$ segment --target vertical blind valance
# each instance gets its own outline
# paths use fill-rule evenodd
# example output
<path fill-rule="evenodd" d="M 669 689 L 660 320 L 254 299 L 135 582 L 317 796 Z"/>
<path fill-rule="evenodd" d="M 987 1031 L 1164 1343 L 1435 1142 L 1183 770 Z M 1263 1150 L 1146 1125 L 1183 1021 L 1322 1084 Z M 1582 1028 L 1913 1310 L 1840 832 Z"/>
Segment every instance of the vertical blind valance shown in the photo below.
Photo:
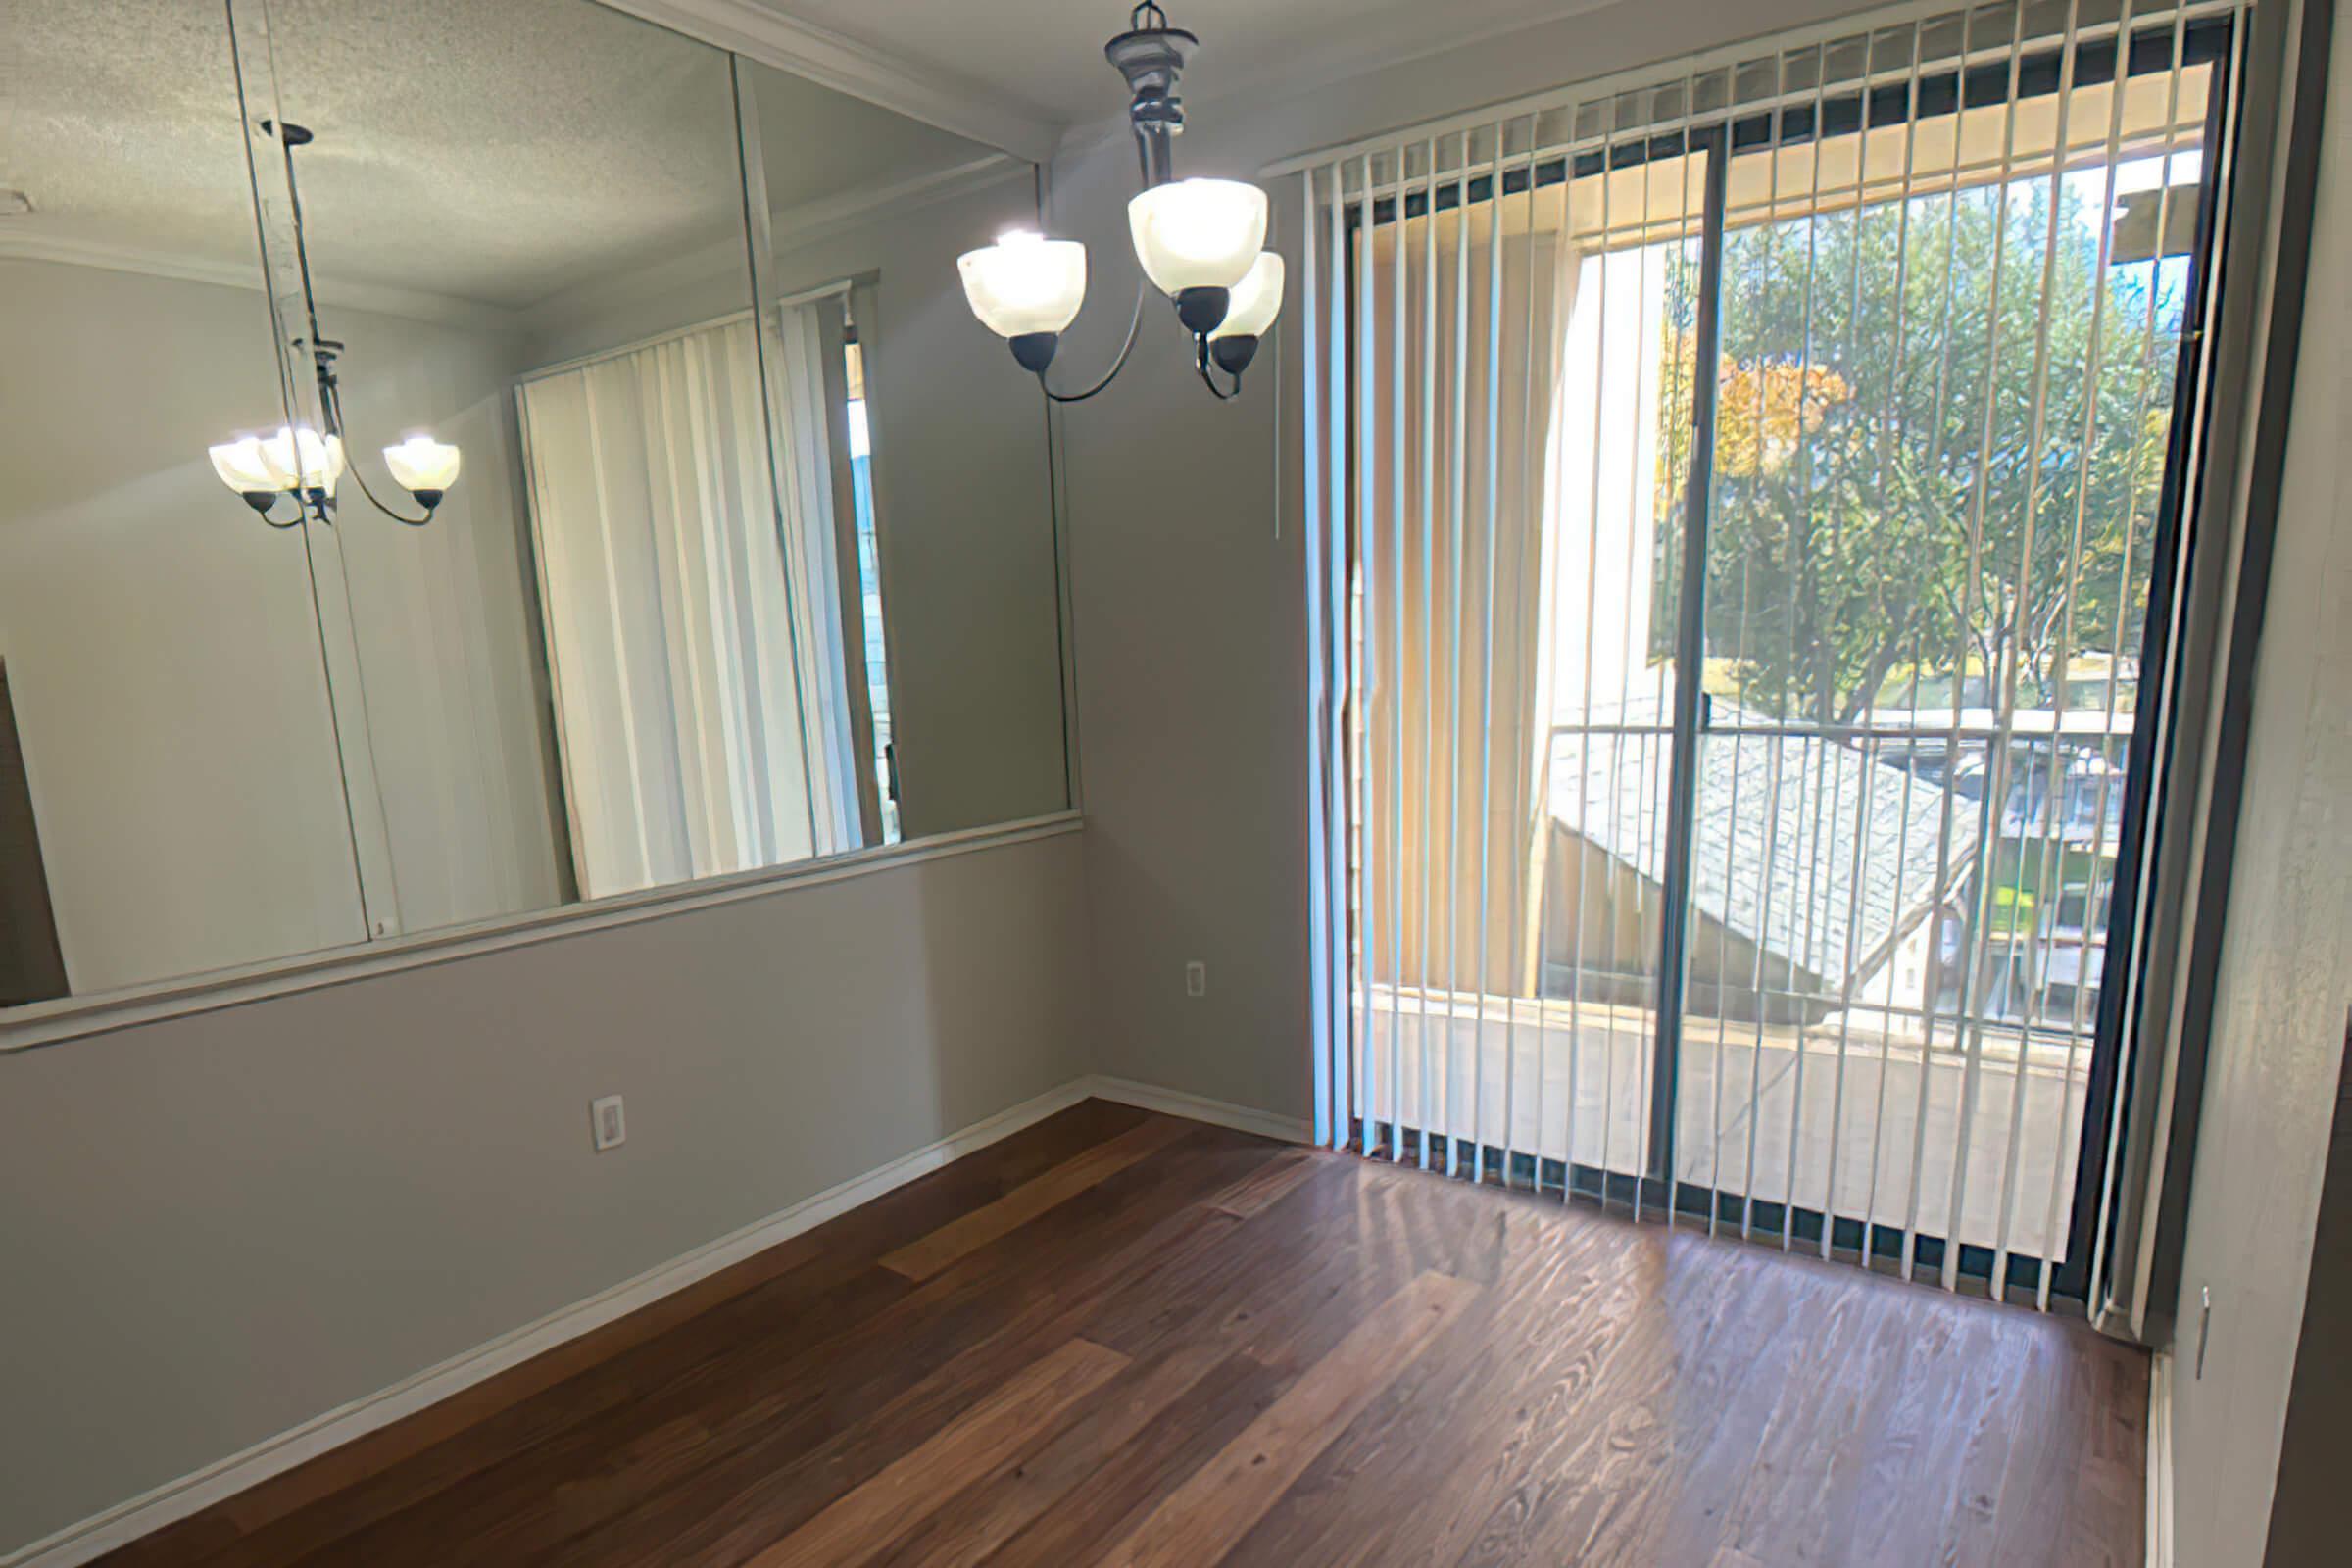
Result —
<path fill-rule="evenodd" d="M 2117 36 L 2132 34 L 2130 65 L 2141 75 L 2170 63 L 2167 47 L 2150 30 L 2179 29 L 2186 62 L 2216 50 L 2201 23 L 2232 30 L 2257 0 L 2033 0 L 1956 8 L 1945 0 L 1920 0 L 1728 46 L 1665 66 L 1643 66 L 1270 163 L 1259 172 L 1267 179 L 1316 173 L 1351 202 L 1368 191 L 1376 200 L 1407 191 L 1492 173 L 1575 157 L 1580 174 L 1593 172 L 1602 147 L 1620 168 L 1644 141 L 1670 142 L 1695 126 L 1729 124 L 1751 144 L 1778 114 L 1804 127 L 1818 104 L 1829 132 L 1902 122 L 1913 113 L 1938 117 L 1959 106 L 2003 108 L 2014 100 L 2029 119 L 2035 99 L 2056 89 L 2062 55 L 2077 61 L 2076 76 L 2090 81 L 2112 74 Z M 2076 115 L 2076 150 L 2099 146 L 2104 129 Z M 2022 63 L 2014 96 L 2009 81 L 2012 60 Z"/>

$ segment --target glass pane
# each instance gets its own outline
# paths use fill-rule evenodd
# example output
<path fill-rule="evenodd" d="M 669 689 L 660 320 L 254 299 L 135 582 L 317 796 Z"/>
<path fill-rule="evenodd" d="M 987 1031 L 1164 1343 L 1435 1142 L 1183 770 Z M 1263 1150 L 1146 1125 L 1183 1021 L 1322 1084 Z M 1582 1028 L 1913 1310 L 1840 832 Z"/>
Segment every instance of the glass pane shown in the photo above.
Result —
<path fill-rule="evenodd" d="M 1544 999 L 1544 1091 L 1575 1110 L 1560 1129 L 1558 1158 L 1625 1176 L 1646 1171 L 1650 1158 L 1649 1102 L 1654 1060 L 1680 613 L 1679 587 L 1688 482 L 1705 156 L 1692 154 L 1587 175 L 1571 185 L 1581 234 L 1555 395 L 1559 401 L 1548 593 L 1552 634 L 1539 995 Z"/>
<path fill-rule="evenodd" d="M 585 0 L 531 0 L 491 8 L 439 0 L 393 15 L 318 0 L 269 0 L 281 114 L 314 137 L 288 150 L 318 339 L 324 345 L 351 473 L 336 502 L 340 569 L 321 589 L 353 626 L 370 774 L 391 852 L 394 930 L 428 930 L 807 853 L 807 832 L 749 809 L 736 775 L 696 773 L 698 726 L 797 714 L 789 675 L 730 704 L 708 617 L 723 549 L 770 540 L 756 346 L 741 325 L 574 368 L 552 389 L 539 374 L 560 363 L 743 316 L 750 302 L 728 55 Z M 418 434 L 459 448 L 463 466 L 428 513 L 382 451 Z M 433 70 L 416 70 L 417 37 L 433 38 Z M 663 627 L 703 614 L 673 646 Z M 756 594 L 748 566 L 727 576 Z"/>
<path fill-rule="evenodd" d="M 1003 227 L 1035 223 L 1034 172 L 1004 155 L 586 0 L 434 1 L 376 16 L 328 0 L 267 0 L 282 119 L 302 130 L 286 150 L 309 286 L 303 355 L 319 351 L 317 393 L 350 459 L 319 612 L 348 625 L 351 660 L 329 667 L 355 710 L 343 755 L 388 849 L 368 902 L 378 936 L 447 927 L 1048 812 L 1066 806 L 1054 539 L 1041 408 L 1002 345 L 961 311 L 954 257 Z M 462 454 L 456 475 L 418 478 L 411 438 Z M 417 36 L 433 38 L 433 70 L 414 70 Z"/>
<path fill-rule="evenodd" d="M 2135 76 L 2121 97 L 2086 65 L 2073 93 L 1934 116 L 1813 139 L 1809 109 L 1783 122 L 1783 142 L 1732 160 L 1705 633 L 1709 717 L 1701 745 L 1677 1173 L 1718 1192 L 1939 1237 L 1971 1243 L 2048 1258 L 2063 1255 L 2118 843 L 2195 203 L 2208 67 Z"/>
<path fill-rule="evenodd" d="M 358 942 L 366 935 L 314 600 L 309 530 L 269 526 L 217 477 L 207 448 L 288 424 L 265 295 L 230 29 L 219 0 L 148 0 L 132 26 L 99 28 L 86 7 L 11 7 L 0 109 L 6 143 L 0 192 L 0 1006 L 99 992 Z M 281 501 L 271 521 L 299 516 Z"/>
<path fill-rule="evenodd" d="M 907 840 L 1049 813 L 1067 808 L 1058 562 L 1044 405 L 1001 339 L 977 325 L 958 297 L 956 258 L 1011 229 L 1041 229 L 1034 167 L 996 150 L 747 60 L 741 74 L 761 146 L 769 249 L 759 265 L 766 316 L 786 343 L 775 404 L 786 458 L 795 431 L 808 424 L 814 382 L 796 386 L 791 343 L 809 318 L 822 317 L 827 358 L 839 355 L 839 310 L 808 295 L 845 278 L 858 280 L 845 303 L 855 330 L 862 396 L 856 431 L 869 456 L 852 464 L 837 508 L 841 545 L 812 576 L 843 606 L 825 666 L 852 735 L 886 724 L 889 755 L 877 765 L 874 745 L 853 741 L 859 767 L 844 769 L 844 791 L 876 804 L 862 814 L 866 842 L 880 842 L 885 806 Z M 1100 280 L 1087 314 L 1121 312 L 1118 286 Z M 1065 386 L 1090 365 L 1056 365 L 1052 381 Z"/>
<path fill-rule="evenodd" d="M 1383 203 L 1354 241 L 1366 265 L 1356 292 L 1364 381 L 1357 389 L 1357 655 L 1358 1036 L 1367 1119 L 1511 1154 L 1514 1180 L 1572 1164 L 1625 1175 L 1643 1169 L 1657 990 L 1657 948 L 1677 618 L 1674 582 L 1690 446 L 1674 434 L 1689 409 L 1705 156 L 1649 143 L 1592 152 L 1506 174 L 1502 197 L 1442 181 L 1435 200 L 1408 174 L 1402 209 Z"/>

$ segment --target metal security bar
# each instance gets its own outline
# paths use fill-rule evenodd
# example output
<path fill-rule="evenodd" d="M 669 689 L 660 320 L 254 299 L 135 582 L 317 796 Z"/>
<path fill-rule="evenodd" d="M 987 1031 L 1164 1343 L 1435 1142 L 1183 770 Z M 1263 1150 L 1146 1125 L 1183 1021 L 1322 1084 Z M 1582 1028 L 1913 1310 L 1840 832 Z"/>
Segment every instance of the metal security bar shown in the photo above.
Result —
<path fill-rule="evenodd" d="M 1319 904 L 1335 964 L 1316 973 L 1323 1137 L 1334 1146 L 1917 1273 L 2050 1300 L 2086 1272 L 2111 1171 L 2121 1010 L 2100 1001 L 2132 936 L 2132 876 L 2160 788 L 2145 742 L 2182 552 L 2182 467 L 2239 10 L 2068 0 L 1919 12 L 1579 96 L 1557 95 L 1300 166 Z"/>

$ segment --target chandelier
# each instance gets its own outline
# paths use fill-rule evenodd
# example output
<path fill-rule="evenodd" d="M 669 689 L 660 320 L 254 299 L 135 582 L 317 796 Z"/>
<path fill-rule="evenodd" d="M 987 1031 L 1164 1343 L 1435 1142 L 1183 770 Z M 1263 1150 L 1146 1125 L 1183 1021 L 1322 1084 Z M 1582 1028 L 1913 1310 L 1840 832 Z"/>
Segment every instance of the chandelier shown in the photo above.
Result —
<path fill-rule="evenodd" d="M 1015 358 L 1056 402 L 1077 402 L 1101 392 L 1121 370 L 1137 340 L 1148 286 L 1156 286 L 1173 301 L 1179 320 L 1195 341 L 1196 369 L 1212 394 L 1230 399 L 1281 307 L 1284 280 L 1282 258 L 1263 248 L 1268 217 L 1266 194 L 1253 185 L 1235 180 L 1174 177 L 1172 142 L 1185 123 L 1176 83 L 1197 35 L 1169 25 L 1164 10 L 1148 0 L 1132 11 L 1129 29 L 1110 39 L 1103 51 L 1131 89 L 1130 122 L 1138 143 L 1143 190 L 1129 204 L 1129 230 L 1143 272 L 1126 339 L 1107 372 L 1083 391 L 1063 393 L 1044 383 L 1061 335 L 1081 308 L 1088 278 L 1085 245 L 1019 230 L 957 259 L 967 302 L 983 324 L 1007 340 Z M 1231 377 L 1231 389 L 1218 385 L 1211 367 Z"/>
<path fill-rule="evenodd" d="M 285 161 L 295 244 L 309 324 L 309 338 L 293 340 L 298 351 L 308 346 L 324 431 L 306 426 L 282 426 L 272 435 L 246 434 L 208 449 L 217 475 L 273 528 L 294 527 L 308 515 L 330 524 L 337 487 L 346 472 L 345 423 L 335 364 L 346 345 L 320 332 L 307 256 L 299 190 L 295 183 L 293 150 L 314 140 L 312 131 L 292 122 L 263 121 L 260 128 L 278 142 Z M 383 505 L 356 468 L 347 469 L 369 504 L 387 516 L 411 526 L 425 526 L 461 471 L 461 449 L 420 433 L 380 451 L 390 475 L 419 505 L 421 515 L 411 516 Z M 280 520 L 273 510 L 281 499 L 293 502 L 293 514 Z"/>

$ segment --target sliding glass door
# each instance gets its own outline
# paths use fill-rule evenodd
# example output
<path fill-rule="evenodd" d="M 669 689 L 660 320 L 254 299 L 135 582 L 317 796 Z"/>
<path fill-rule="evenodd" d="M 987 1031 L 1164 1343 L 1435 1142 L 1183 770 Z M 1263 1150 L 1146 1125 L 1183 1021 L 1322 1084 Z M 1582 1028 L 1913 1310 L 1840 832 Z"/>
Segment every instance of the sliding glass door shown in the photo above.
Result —
<path fill-rule="evenodd" d="M 2230 19 L 2087 22 L 2081 6 L 1936 18 L 1334 166 L 1337 393 L 1349 440 L 1330 478 L 1345 585 L 1345 676 L 1349 1134 L 1362 1149 L 1806 1245 L 2050 1288 L 2096 1219 L 2084 1210 L 2117 1073 L 2134 862 L 2159 790 L 2148 757 L 2171 630 L 2196 341 L 2214 216 Z"/>
<path fill-rule="evenodd" d="M 1835 94 L 1784 107 L 1765 137 L 1729 159 L 1721 261 L 1719 378 L 1699 611 L 1705 651 L 1695 761 L 1676 1176 L 1712 1197 L 1716 1222 L 1916 1259 L 1923 1242 L 1944 1274 L 2066 1256 L 2119 861 L 2153 781 L 2130 760 L 2150 649 L 2148 606 L 2173 561 L 2163 500 L 2199 214 L 2220 30 L 2176 24 L 2143 35 L 2118 91 L 2114 43 L 2016 55 L 1989 73 L 1912 79 L 1901 97 Z"/>
<path fill-rule="evenodd" d="M 1357 714 L 1353 806 L 1362 1126 L 1367 1150 L 1393 1126 L 1417 1157 L 1510 1173 L 1522 1157 L 1636 1181 L 1654 1155 L 1644 1104 L 1659 1034 L 1659 860 L 1666 847 L 1677 602 L 1653 574 L 1662 497 L 1655 481 L 1674 409 L 1689 398 L 1707 154 L 1696 150 L 1603 169 L 1521 167 L 1483 178 L 1430 179 L 1427 170 L 1473 162 L 1476 137 L 1404 151 L 1392 193 L 1359 211 L 1356 395 L 1360 510 L 1351 619 Z"/>

